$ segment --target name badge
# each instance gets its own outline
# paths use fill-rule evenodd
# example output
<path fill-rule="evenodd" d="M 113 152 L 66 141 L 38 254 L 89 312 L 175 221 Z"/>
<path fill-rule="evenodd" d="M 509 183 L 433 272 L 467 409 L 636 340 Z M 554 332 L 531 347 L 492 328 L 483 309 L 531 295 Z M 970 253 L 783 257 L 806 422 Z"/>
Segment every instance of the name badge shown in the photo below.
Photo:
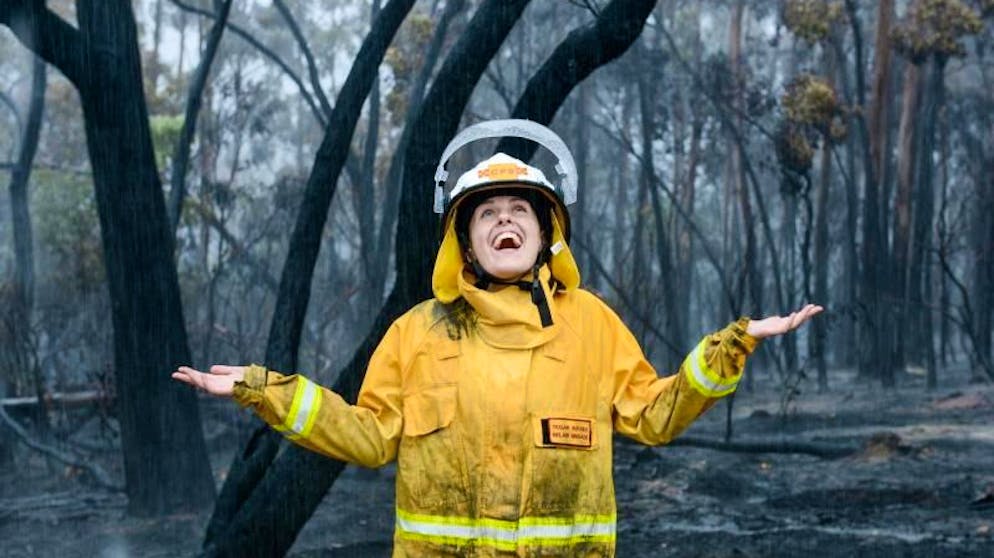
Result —
<path fill-rule="evenodd" d="M 570 418 L 555 418 L 551 417 L 540 419 L 542 442 L 542 446 L 557 446 L 589 449 L 593 447 L 594 441 L 594 425 L 592 419 Z"/>

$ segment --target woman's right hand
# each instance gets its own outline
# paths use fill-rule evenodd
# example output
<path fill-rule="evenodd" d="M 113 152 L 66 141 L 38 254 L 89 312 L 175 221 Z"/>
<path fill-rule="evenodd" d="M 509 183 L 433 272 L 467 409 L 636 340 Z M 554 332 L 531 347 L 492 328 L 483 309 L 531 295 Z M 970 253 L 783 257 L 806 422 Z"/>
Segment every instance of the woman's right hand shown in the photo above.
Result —
<path fill-rule="evenodd" d="M 181 366 L 172 374 L 172 378 L 200 389 L 212 395 L 220 397 L 231 397 L 235 383 L 244 380 L 246 366 L 212 365 L 209 373 L 204 373 L 187 366 Z"/>

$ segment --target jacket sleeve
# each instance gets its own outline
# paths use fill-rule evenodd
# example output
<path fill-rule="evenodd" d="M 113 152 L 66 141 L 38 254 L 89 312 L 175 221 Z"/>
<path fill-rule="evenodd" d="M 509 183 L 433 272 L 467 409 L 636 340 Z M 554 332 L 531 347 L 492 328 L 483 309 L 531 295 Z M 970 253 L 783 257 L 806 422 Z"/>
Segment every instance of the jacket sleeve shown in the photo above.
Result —
<path fill-rule="evenodd" d="M 756 347 L 758 340 L 745 332 L 750 319 L 742 318 L 719 331 L 705 336 L 684 360 L 677 374 L 660 378 L 644 357 L 635 339 L 625 327 L 619 337 L 615 349 L 613 420 L 616 431 L 645 444 L 654 445 L 664 444 L 677 436 L 719 399 L 734 392 L 743 371 L 746 358 Z"/>
<path fill-rule="evenodd" d="M 235 384 L 233 397 L 241 406 L 250 408 L 263 420 L 296 444 L 336 459 L 368 467 L 378 467 L 393 460 L 396 456 L 402 428 L 401 391 L 401 374 L 397 349 L 398 339 L 394 324 L 372 356 L 356 405 L 350 405 L 338 394 L 298 374 L 286 376 L 258 365 L 248 367 L 244 380 Z"/>

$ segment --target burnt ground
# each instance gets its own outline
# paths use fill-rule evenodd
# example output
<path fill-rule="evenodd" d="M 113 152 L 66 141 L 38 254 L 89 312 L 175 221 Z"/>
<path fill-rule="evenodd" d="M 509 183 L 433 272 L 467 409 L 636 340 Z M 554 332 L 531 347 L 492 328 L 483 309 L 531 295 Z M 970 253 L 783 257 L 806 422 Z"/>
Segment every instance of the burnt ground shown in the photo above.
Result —
<path fill-rule="evenodd" d="M 831 393 L 801 393 L 782 414 L 780 394 L 772 386 L 738 394 L 733 413 L 735 441 L 778 440 L 857 448 L 851 456 L 830 459 L 795 453 L 740 453 L 681 446 L 646 448 L 620 439 L 616 444 L 615 466 L 619 513 L 618 556 L 699 556 L 703 557 L 800 556 L 932 557 L 994 556 L 994 387 L 970 382 L 968 372 L 961 369 L 943 372 L 943 388 L 927 393 L 919 375 L 904 375 L 898 389 L 888 392 L 856 382 L 846 371 L 833 371 Z M 92 488 L 72 470 L 50 464 L 22 448 L 17 453 L 18 467 L 0 472 L 0 556 L 189 556 L 198 550 L 208 512 L 155 519 L 127 518 L 124 496 Z M 376 471 L 349 468 L 332 489 L 290 552 L 297 557 L 388 557 L 392 528 L 393 468 Z M 205 404 L 205 415 L 213 419 L 206 430 L 219 482 L 234 450 L 230 407 Z M 725 406 L 721 405 L 693 425 L 687 435 L 719 439 L 724 433 Z M 102 452 L 92 457 L 120 477 L 118 458 L 114 452 Z"/>

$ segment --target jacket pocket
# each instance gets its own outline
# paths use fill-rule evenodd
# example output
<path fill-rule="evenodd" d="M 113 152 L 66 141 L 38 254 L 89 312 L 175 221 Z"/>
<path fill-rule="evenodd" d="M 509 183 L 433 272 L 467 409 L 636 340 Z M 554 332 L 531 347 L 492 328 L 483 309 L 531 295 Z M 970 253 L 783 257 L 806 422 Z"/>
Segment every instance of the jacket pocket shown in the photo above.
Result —
<path fill-rule="evenodd" d="M 603 430 L 598 428 L 598 423 L 595 417 L 578 414 L 557 414 L 532 415 L 531 477 L 529 481 L 525 502 L 526 512 L 531 514 L 570 517 L 579 514 L 599 514 L 611 512 L 614 498 L 610 462 L 610 439 L 602 440 Z"/>
<path fill-rule="evenodd" d="M 398 458 L 397 500 L 399 506 L 409 511 L 420 513 L 451 513 L 467 500 L 467 477 L 463 444 L 459 444 L 459 426 L 455 420 L 457 409 L 457 386 L 451 384 L 432 386 L 405 396 L 403 400 L 403 433 Z"/>
<path fill-rule="evenodd" d="M 427 388 L 403 398 L 403 436 L 414 437 L 422 436 L 432 433 L 450 426 L 455 416 L 456 406 L 456 385 L 440 385 Z"/>

